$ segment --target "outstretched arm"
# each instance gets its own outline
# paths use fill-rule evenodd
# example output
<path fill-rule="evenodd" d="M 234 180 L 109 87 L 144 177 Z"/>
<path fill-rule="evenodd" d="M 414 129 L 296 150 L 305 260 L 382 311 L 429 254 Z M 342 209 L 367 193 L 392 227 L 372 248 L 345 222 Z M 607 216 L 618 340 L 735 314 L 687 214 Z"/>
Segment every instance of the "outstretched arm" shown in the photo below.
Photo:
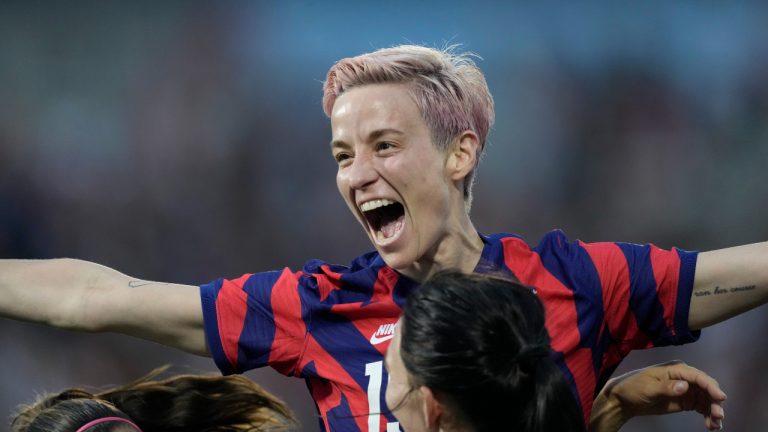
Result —
<path fill-rule="evenodd" d="M 197 287 L 187 285 L 159 283 L 136 279 L 95 263 L 70 259 L 48 260 L 0 260 L 0 317 L 45 324 L 64 329 L 94 332 L 117 332 L 139 337 L 182 349 L 200 355 L 207 354 L 199 292 Z"/>
<path fill-rule="evenodd" d="M 768 302 L 768 242 L 759 243 L 700 253 L 698 257 L 689 314 L 689 326 L 693 329 L 700 329 L 720 322 Z"/>
<path fill-rule="evenodd" d="M 590 420 L 589 432 L 616 432 L 632 417 L 648 415 L 656 415 L 695 410 L 705 417 L 705 426 L 710 430 L 721 429 L 724 416 L 722 403 L 727 397 L 714 379 L 706 374 L 681 362 L 676 361 L 653 366 L 631 372 L 610 380 L 595 399 Z"/>

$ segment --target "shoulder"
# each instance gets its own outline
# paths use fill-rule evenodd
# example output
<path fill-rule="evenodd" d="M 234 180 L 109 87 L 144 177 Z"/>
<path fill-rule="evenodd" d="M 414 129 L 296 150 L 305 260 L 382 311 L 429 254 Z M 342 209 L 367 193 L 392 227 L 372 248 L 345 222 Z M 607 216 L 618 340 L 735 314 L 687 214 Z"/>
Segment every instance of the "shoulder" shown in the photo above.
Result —
<path fill-rule="evenodd" d="M 553 229 L 544 235 L 536 246 L 531 246 L 522 236 L 509 233 L 499 233 L 483 236 L 485 241 L 492 247 L 496 247 L 503 248 L 506 253 L 519 253 L 528 254 L 532 252 L 537 252 L 539 253 L 555 249 L 564 249 L 579 244 L 579 241 L 571 242 L 563 231 L 559 229 Z"/>
<path fill-rule="evenodd" d="M 371 251 L 355 258 L 349 265 L 334 264 L 318 259 L 313 259 L 306 262 L 301 270 L 307 275 L 335 273 L 344 274 L 370 270 L 380 268 L 385 265 L 377 251 Z"/>

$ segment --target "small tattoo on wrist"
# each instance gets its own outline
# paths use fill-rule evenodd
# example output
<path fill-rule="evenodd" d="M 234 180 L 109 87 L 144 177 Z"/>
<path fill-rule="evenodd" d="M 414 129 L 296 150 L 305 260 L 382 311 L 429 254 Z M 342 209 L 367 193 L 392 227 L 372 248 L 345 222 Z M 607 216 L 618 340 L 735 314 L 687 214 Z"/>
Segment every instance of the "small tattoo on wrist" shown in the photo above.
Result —
<path fill-rule="evenodd" d="M 152 284 L 167 285 L 167 283 L 163 283 L 150 281 L 138 280 L 131 280 L 133 281 L 129 281 L 128 285 L 130 288 L 134 288 Z"/>

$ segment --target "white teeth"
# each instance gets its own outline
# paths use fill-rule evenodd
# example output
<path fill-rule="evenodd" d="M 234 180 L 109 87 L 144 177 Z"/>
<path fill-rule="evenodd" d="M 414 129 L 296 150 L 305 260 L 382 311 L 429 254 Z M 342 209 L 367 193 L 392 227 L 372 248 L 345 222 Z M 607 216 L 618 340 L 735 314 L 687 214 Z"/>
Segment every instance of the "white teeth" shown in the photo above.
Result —
<path fill-rule="evenodd" d="M 366 212 L 372 210 L 389 205 L 394 204 L 395 201 L 387 199 L 378 199 L 365 202 L 360 205 L 361 212 Z"/>

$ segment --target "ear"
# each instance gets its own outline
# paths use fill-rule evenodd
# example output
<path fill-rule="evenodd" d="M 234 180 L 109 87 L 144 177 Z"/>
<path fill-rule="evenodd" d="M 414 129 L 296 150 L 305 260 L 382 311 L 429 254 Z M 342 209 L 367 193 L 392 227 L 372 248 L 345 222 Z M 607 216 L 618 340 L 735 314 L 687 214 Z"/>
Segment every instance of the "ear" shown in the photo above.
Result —
<path fill-rule="evenodd" d="M 425 386 L 421 386 L 419 389 L 422 397 L 423 413 L 427 428 L 427 430 L 438 430 L 442 414 L 443 407 L 442 406 L 431 389 Z"/>
<path fill-rule="evenodd" d="M 480 144 L 477 136 L 472 130 L 466 130 L 455 140 L 449 148 L 446 164 L 447 169 L 452 180 L 457 181 L 463 180 L 475 167 L 480 149 Z"/>

